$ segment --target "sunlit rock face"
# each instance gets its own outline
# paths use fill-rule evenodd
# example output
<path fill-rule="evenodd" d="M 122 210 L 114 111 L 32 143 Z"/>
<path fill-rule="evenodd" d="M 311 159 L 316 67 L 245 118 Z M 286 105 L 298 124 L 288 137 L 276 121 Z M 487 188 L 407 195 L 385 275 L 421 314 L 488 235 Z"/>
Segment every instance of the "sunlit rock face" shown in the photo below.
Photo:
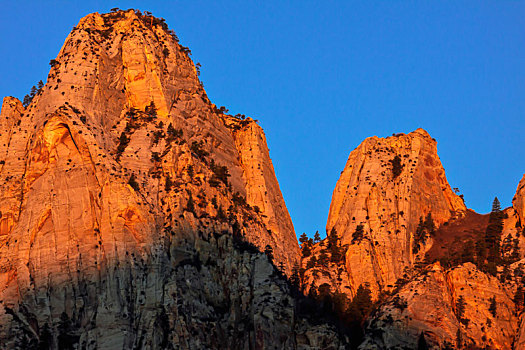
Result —
<path fill-rule="evenodd" d="M 352 294 L 361 285 L 367 284 L 375 295 L 384 290 L 389 290 L 403 274 L 405 269 L 412 267 L 417 260 L 421 260 L 431 244 L 431 238 L 422 244 L 416 255 L 413 251 L 414 244 L 414 234 L 420 219 L 431 213 L 435 225 L 440 225 L 455 216 L 461 216 L 467 210 L 462 200 L 452 191 L 446 179 L 444 170 L 437 154 L 436 143 L 424 130 L 419 129 L 407 135 L 401 134 L 386 138 L 370 137 L 351 153 L 333 193 L 327 225 L 327 232 L 335 229 L 340 237 L 342 245 L 348 245 L 345 258 L 345 265 Z M 358 225 L 363 225 L 364 235 L 356 240 L 354 234 Z"/>
<path fill-rule="evenodd" d="M 267 278 L 269 295 L 281 289 L 285 300 L 287 291 L 279 286 L 271 265 L 263 266 L 257 253 L 241 253 L 212 236 L 229 235 L 254 244 L 262 251 L 268 245 L 273 248 L 274 263 L 288 273 L 297 260 L 298 248 L 293 226 L 279 188 L 262 129 L 250 117 L 243 120 L 226 115 L 210 102 L 200 82 L 189 52 L 161 20 L 130 10 L 101 15 L 96 13 L 84 17 L 67 38 L 50 71 L 47 82 L 26 109 L 16 98 L 5 97 L 0 118 L 0 261 L 1 339 L 10 339 L 8 348 L 38 342 L 47 323 L 57 343 L 58 321 L 63 314 L 67 316 L 72 336 L 87 348 L 157 347 L 161 344 L 187 339 L 186 348 L 200 347 L 199 340 L 208 335 L 205 328 L 194 329 L 177 302 L 189 296 L 181 284 L 197 289 L 203 311 L 192 316 L 210 319 L 241 332 L 237 317 L 251 317 L 251 335 L 232 348 L 244 348 L 250 344 L 263 349 L 268 342 L 297 346 L 296 331 L 310 334 L 303 343 L 306 348 L 325 337 L 337 337 L 332 330 L 309 329 L 309 323 L 295 318 L 292 302 L 285 301 L 286 306 L 269 305 L 266 297 L 256 304 L 253 289 Z M 203 271 L 193 287 L 182 262 L 186 257 L 196 265 L 202 264 L 201 245 L 211 244 L 209 259 L 218 254 L 223 255 L 217 266 Z M 252 317 L 266 307 L 282 314 L 288 325 L 283 335 L 273 330 L 281 316 L 273 316 L 261 324 Z M 227 300 L 236 308 L 246 304 L 226 319 L 216 311 Z M 225 250 L 236 256 L 231 266 Z M 224 341 L 233 341 L 237 335 L 230 333 Z M 203 337 L 189 340 L 194 331 Z M 242 296 L 241 286 L 251 291 Z"/>

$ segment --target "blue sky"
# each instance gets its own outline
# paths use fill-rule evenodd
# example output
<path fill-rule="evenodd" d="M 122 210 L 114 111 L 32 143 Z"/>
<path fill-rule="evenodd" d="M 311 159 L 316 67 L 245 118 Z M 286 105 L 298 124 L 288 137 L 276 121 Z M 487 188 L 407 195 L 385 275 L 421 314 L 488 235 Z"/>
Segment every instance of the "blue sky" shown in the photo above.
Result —
<path fill-rule="evenodd" d="M 297 233 L 324 232 L 332 191 L 349 154 L 364 138 L 375 135 L 384 137 L 399 132 L 407 133 L 419 127 L 426 129 L 438 142 L 438 151 L 452 187 L 459 187 L 469 207 L 479 212 L 489 212 L 493 196 L 498 196 L 504 206 L 509 206 L 519 181 L 525 171 L 525 1 L 306 1 L 242 1 L 1 1 L 0 24 L 0 97 L 11 95 L 22 98 L 39 79 L 45 80 L 49 69 L 49 60 L 55 57 L 69 32 L 81 17 L 91 12 L 106 12 L 113 7 L 146 9 L 165 19 L 178 35 L 182 44 L 191 48 L 194 61 L 202 63 L 201 78 L 212 101 L 234 113 L 242 113 L 258 119 L 265 130 L 278 179 Z"/>

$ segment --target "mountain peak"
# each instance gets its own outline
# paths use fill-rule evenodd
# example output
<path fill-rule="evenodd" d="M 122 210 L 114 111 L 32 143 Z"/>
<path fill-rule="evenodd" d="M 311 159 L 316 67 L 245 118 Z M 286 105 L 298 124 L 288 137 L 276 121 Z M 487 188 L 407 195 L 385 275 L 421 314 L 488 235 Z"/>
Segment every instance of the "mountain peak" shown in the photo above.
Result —
<path fill-rule="evenodd" d="M 346 255 L 346 265 L 349 269 L 349 282 L 353 291 L 363 284 L 369 284 L 374 293 L 378 293 L 394 283 L 403 273 L 404 268 L 424 258 L 428 243 L 414 242 L 414 234 L 420 219 L 430 214 L 437 226 L 456 216 L 461 216 L 466 210 L 463 200 L 454 193 L 447 182 L 444 170 L 438 157 L 436 143 L 424 129 L 418 129 L 408 134 L 398 134 L 385 138 L 372 137 L 366 140 L 351 153 L 334 191 L 326 228 L 327 233 L 334 229 L 341 238 L 341 243 L 349 245 Z M 357 239 L 355 233 L 358 227 L 362 228 L 363 236 Z"/>
<path fill-rule="evenodd" d="M 4 98 L 0 122 L 0 297 L 7 309 L 0 307 L 0 339 L 4 340 L 11 324 L 22 318 L 25 310 L 32 310 L 39 325 L 56 322 L 62 313 L 78 318 L 78 324 L 89 324 L 97 314 L 117 325 L 128 324 L 129 310 L 169 308 L 160 301 L 172 302 L 172 288 L 176 278 L 171 269 L 178 266 L 185 251 L 193 251 L 187 260 L 193 263 L 208 253 L 204 247 L 210 242 L 214 261 L 235 243 L 241 254 L 247 251 L 248 268 L 231 263 L 232 273 L 253 282 L 246 271 L 255 268 L 256 254 L 271 248 L 273 261 L 283 274 L 289 274 L 298 258 L 299 249 L 293 226 L 276 179 L 263 131 L 252 119 L 229 116 L 209 102 L 188 49 L 179 44 L 176 36 L 163 21 L 150 15 L 129 10 L 105 14 L 94 13 L 84 17 L 68 36 L 57 57 L 50 62 L 51 68 L 46 84 L 33 94 L 29 106 L 25 109 L 18 99 Z M 122 295 L 140 284 L 139 279 L 146 285 L 138 298 Z M 100 342 L 129 344 L 109 331 Z M 156 322 L 156 311 L 143 317 L 147 324 Z M 102 319 L 97 324 L 103 334 L 107 327 Z M 30 331 L 32 337 L 38 333 L 38 328 Z M 98 305 L 109 305 L 103 312 Z"/>

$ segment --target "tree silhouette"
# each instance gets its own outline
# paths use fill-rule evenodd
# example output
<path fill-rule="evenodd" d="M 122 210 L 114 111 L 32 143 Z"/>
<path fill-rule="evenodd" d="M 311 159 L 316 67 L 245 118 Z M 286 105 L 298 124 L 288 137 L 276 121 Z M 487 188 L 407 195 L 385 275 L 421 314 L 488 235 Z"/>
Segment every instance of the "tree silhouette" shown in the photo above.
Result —
<path fill-rule="evenodd" d="M 39 335 L 38 350 L 47 350 L 52 349 L 53 343 L 53 336 L 51 332 L 50 328 L 47 322 L 46 322 L 41 329 L 40 328 Z"/>
<path fill-rule="evenodd" d="M 190 212 L 194 214 L 195 214 L 195 207 L 191 192 L 189 192 L 188 195 L 188 199 L 186 207 L 186 211 Z"/>
<path fill-rule="evenodd" d="M 75 331 L 72 321 L 67 314 L 68 313 L 62 312 L 57 329 L 58 331 L 58 338 L 57 336 L 58 344 L 58 349 L 71 350 L 75 349 L 75 346 L 78 342 L 78 336 L 74 335 Z"/>
<path fill-rule="evenodd" d="M 417 349 L 420 350 L 428 350 L 429 348 L 428 344 L 427 343 L 423 332 L 422 332 L 419 337 L 418 341 L 418 345 Z"/>
<path fill-rule="evenodd" d="M 402 165 L 400 156 L 398 155 L 396 155 L 390 162 L 392 165 L 392 178 L 393 180 L 397 178 L 402 172 L 404 165 Z"/>
<path fill-rule="evenodd" d="M 135 174 L 132 174 L 130 177 L 129 181 L 128 179 L 128 184 L 136 191 L 138 192 L 140 188 L 139 185 L 136 180 Z"/>
<path fill-rule="evenodd" d="M 269 261 L 272 263 L 273 263 L 274 256 L 273 253 L 273 249 L 270 245 L 266 245 L 264 252 L 267 256 Z"/>
<path fill-rule="evenodd" d="M 335 229 L 336 228 L 332 228 L 327 238 L 328 238 L 328 248 L 331 254 L 331 262 L 332 262 L 336 263 L 341 261 L 343 256 L 339 242 L 339 238 Z"/>
<path fill-rule="evenodd" d="M 329 260 L 328 255 L 326 249 L 322 248 L 318 258 L 318 264 L 323 267 L 327 267 L 328 265 Z"/>
<path fill-rule="evenodd" d="M 497 271 L 496 272 L 495 266 L 500 262 L 501 258 L 500 248 L 501 234 L 503 230 L 503 217 L 500 203 L 497 197 L 495 197 L 493 202 L 492 209 L 491 213 L 490 213 L 488 225 L 486 229 L 485 236 L 485 243 L 487 266 L 489 272 L 495 275 Z"/>
<path fill-rule="evenodd" d="M 360 224 L 361 225 L 357 225 L 355 230 L 353 234 L 352 235 L 352 243 L 358 243 L 363 239 L 364 235 L 364 226 Z"/>
<path fill-rule="evenodd" d="M 497 304 L 495 296 L 493 296 L 490 300 L 489 312 L 491 313 L 494 318 L 496 318 L 497 314 Z"/>

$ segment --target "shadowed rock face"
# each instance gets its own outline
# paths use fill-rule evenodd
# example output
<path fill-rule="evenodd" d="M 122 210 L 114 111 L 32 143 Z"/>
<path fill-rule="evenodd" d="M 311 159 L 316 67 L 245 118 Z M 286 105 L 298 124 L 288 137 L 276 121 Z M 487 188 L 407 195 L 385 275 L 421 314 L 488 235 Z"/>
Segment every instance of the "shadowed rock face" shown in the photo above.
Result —
<path fill-rule="evenodd" d="M 338 337 L 329 327 L 311 328 L 306 320 L 297 319 L 287 287 L 264 257 L 254 251 L 242 253 L 231 246 L 231 238 L 215 239 L 215 235 L 235 237 L 254 244 L 262 251 L 269 244 L 273 249 L 274 263 L 289 272 L 297 259 L 298 247 L 293 227 L 277 183 L 262 129 L 251 119 L 242 120 L 223 114 L 207 99 L 188 51 L 161 20 L 129 10 L 103 15 L 96 13 L 84 17 L 67 38 L 49 73 L 47 83 L 26 109 L 16 98 L 4 98 L 0 121 L 0 338 L 11 348 L 42 341 L 50 331 L 53 345 L 60 347 L 60 342 L 75 341 L 89 348 L 159 348 L 160 344 L 179 344 L 184 348 L 208 347 L 263 348 L 273 342 L 287 347 L 308 346 Z M 273 303 L 274 293 L 282 294 L 283 305 Z M 185 306 L 193 298 L 201 300 L 198 306 Z M 245 339 L 235 340 L 242 332 L 249 334 Z M 249 331 L 238 325 L 244 318 Z M 286 319 L 286 327 L 275 320 Z M 294 340 L 301 333 L 303 341 Z"/>
<path fill-rule="evenodd" d="M 464 203 L 450 188 L 436 150 L 436 142 L 421 128 L 409 134 L 389 137 L 385 139 L 374 137 L 366 139 L 360 146 L 351 153 L 334 191 L 327 223 L 327 232 L 335 229 L 340 237 L 342 245 L 348 245 L 345 261 L 348 274 L 350 287 L 353 293 L 361 285 L 368 284 L 375 295 L 382 290 L 388 290 L 403 274 L 405 268 L 410 267 L 425 254 L 429 241 L 419 250 L 418 254 L 413 254 L 414 234 L 420 218 L 430 213 L 435 223 L 440 225 L 454 216 L 461 216 L 466 210 Z M 364 235 L 359 239 L 354 239 L 354 233 L 358 225 L 363 225 Z M 399 173 L 395 175 L 394 162 L 399 162 L 395 166 Z"/>

